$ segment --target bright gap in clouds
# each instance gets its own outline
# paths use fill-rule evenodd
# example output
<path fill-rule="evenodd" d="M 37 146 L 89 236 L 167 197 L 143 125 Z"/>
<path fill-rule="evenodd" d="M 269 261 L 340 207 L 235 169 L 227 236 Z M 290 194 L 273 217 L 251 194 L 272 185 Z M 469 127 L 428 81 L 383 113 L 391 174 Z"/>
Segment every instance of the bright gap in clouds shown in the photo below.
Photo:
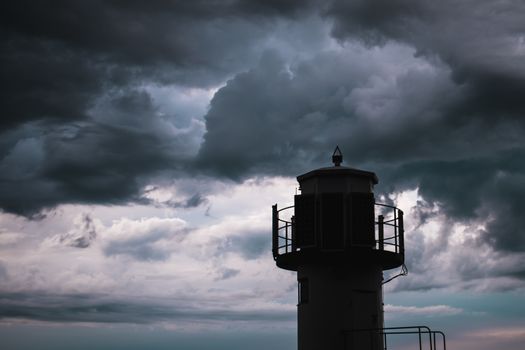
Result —
<path fill-rule="evenodd" d="M 466 290 L 479 293 L 515 290 L 523 290 L 524 286 L 519 277 L 525 258 L 524 254 L 501 254 L 482 241 L 483 229 L 491 217 L 484 220 L 456 221 L 450 220 L 446 215 L 440 203 L 427 203 L 418 193 L 418 188 L 393 194 L 390 197 L 405 214 L 405 262 L 409 271 L 409 276 L 397 279 L 385 286 L 386 293 L 391 292 L 418 290 L 430 290 L 437 289 L 459 292 Z M 384 276 L 395 275 L 396 271 L 387 271 Z"/>
<path fill-rule="evenodd" d="M 258 325 L 278 323 L 282 326 L 293 327 L 295 304 L 295 275 L 275 268 L 271 253 L 271 205 L 276 201 L 283 202 L 293 198 L 294 180 L 286 178 L 250 179 L 239 185 L 216 184 L 219 191 L 206 197 L 206 202 L 193 208 L 170 208 L 164 205 L 152 206 L 105 207 L 99 206 L 64 206 L 38 223 L 1 214 L 6 225 L 0 237 L 0 249 L 3 259 L 5 286 L 4 293 L 11 293 L 7 299 L 7 307 L 15 318 L 23 318 L 28 303 L 35 306 L 36 318 L 45 321 L 94 322 L 108 322 L 104 305 L 110 306 L 111 322 L 119 323 L 138 322 L 172 324 L 180 329 L 196 324 L 229 327 L 223 320 Z M 168 197 L 177 202 L 180 195 L 169 186 L 156 188 L 156 198 Z M 63 305 L 67 309 L 77 304 L 77 313 L 58 317 L 54 308 Z M 39 310 L 39 302 L 49 305 L 48 309 Z M 97 310 L 98 314 L 91 314 L 90 309 Z M 30 234 L 38 229 L 39 235 Z M 23 254 L 30 249 L 33 254 Z M 171 192 L 171 197 L 162 192 Z"/>

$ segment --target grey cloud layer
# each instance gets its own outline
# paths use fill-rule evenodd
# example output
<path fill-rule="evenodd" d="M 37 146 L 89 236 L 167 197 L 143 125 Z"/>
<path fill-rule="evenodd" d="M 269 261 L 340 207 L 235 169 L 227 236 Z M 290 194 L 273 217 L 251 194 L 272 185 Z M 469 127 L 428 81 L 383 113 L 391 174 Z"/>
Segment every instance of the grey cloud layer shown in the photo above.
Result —
<path fill-rule="evenodd" d="M 421 61 L 415 61 L 405 73 L 395 75 L 381 74 L 381 65 L 375 66 L 373 61 L 366 61 L 365 68 L 348 52 L 341 57 L 322 55 L 291 68 L 277 61 L 263 62 L 251 71 L 239 75 L 217 94 L 206 117 L 208 130 L 199 156 L 218 173 L 233 177 L 248 173 L 268 173 L 289 174 L 314 164 L 336 144 L 341 145 L 350 164 L 371 168 L 377 171 L 387 187 L 379 187 L 380 191 L 389 192 L 418 186 L 426 201 L 439 203 L 446 214 L 453 220 L 489 220 L 482 234 L 483 241 L 497 249 L 518 252 L 525 248 L 522 231 L 525 223 L 520 215 L 525 179 L 523 164 L 525 127 L 523 95 L 525 88 L 525 27 L 522 20 L 525 8 L 520 2 L 468 2 L 458 6 L 428 2 L 336 1 L 323 13 L 334 20 L 333 35 L 342 41 L 363 42 L 374 50 L 375 44 L 387 51 L 389 40 L 414 48 Z M 427 62 L 432 68 L 420 69 L 421 62 Z"/>
<path fill-rule="evenodd" d="M 98 108 L 97 115 L 85 121 L 49 126 L 42 122 L 35 123 L 5 132 L 3 142 L 5 155 L 0 166 L 2 170 L 0 189 L 2 193 L 1 204 L 4 210 L 18 214 L 31 215 L 38 214 L 42 208 L 51 207 L 67 202 L 116 204 L 132 200 L 146 201 L 141 195 L 144 184 L 142 177 L 163 171 L 168 168 L 174 171 L 187 159 L 194 142 L 192 140 L 200 131 L 196 129 L 181 133 L 176 133 L 173 126 L 157 114 L 149 95 L 144 92 L 131 91 L 119 94 Z"/>
<path fill-rule="evenodd" d="M 525 38 L 524 5 L 519 1 L 497 2 L 421 2 L 379 1 L 288 2 L 176 2 L 148 5 L 136 2 L 59 2 L 51 8 L 34 5 L 6 5 L 2 15 L 7 38 L 2 55 L 4 114 L 0 150 L 1 162 L 0 205 L 5 211 L 29 216 L 62 203 L 99 203 L 108 204 L 145 201 L 142 190 L 156 178 L 203 174 L 240 180 L 252 175 L 292 175 L 326 163 L 335 144 L 342 146 L 348 164 L 373 169 L 381 176 L 381 193 L 418 187 L 425 200 L 438 203 L 452 220 L 489 220 L 482 235 L 484 242 L 501 251 L 523 251 L 525 245 L 520 202 L 525 193 L 524 144 Z M 178 116 L 161 116 L 146 85 L 209 87 L 223 83 L 226 78 L 231 78 L 214 96 L 204 120 L 206 132 L 199 148 L 204 127 L 169 133 Z M 276 40 L 273 30 L 278 24 L 305 31 L 300 24 L 313 16 L 323 17 L 342 46 L 318 51 L 315 35 L 304 47 L 308 54 L 292 57 L 283 45 L 267 50 L 266 42 Z M 206 202 L 201 195 L 186 203 L 172 202 L 173 206 L 193 206 Z"/>
<path fill-rule="evenodd" d="M 193 300 L 173 299 L 157 300 L 157 303 L 136 298 L 129 300 L 93 294 L 74 294 L 52 295 L 41 293 L 1 293 L 0 298 L 0 319 L 27 319 L 51 322 L 117 323 L 128 323 L 143 324 L 165 322 L 180 324 L 193 322 L 236 321 L 251 321 L 255 322 L 268 321 L 289 321 L 294 319 L 293 312 L 286 311 L 251 310 L 220 309 L 210 305 L 192 305 Z"/>
<path fill-rule="evenodd" d="M 519 1 L 492 2 L 488 1 L 463 1 L 459 4 L 453 1 L 444 1 L 437 4 L 431 1 L 419 1 L 415 3 L 403 0 L 387 1 L 335 1 L 327 14 L 334 19 L 333 35 L 342 40 L 351 39 L 363 41 L 370 45 L 381 44 L 390 40 L 406 43 L 417 49 L 419 55 L 430 57 L 437 57 L 447 63 L 452 69 L 452 76 L 458 84 L 467 85 L 469 92 L 462 103 L 454 111 L 456 123 L 460 123 L 471 118 L 486 118 L 490 120 L 508 118 L 516 119 L 524 113 L 525 109 L 520 93 L 525 86 L 525 62 L 523 58 L 525 54 L 525 24 L 522 19 L 525 14 L 525 5 Z"/>
<path fill-rule="evenodd" d="M 111 87 L 119 87 L 149 81 L 197 86 L 221 83 L 225 77 L 246 66 L 257 52 L 256 44 L 264 35 L 264 27 L 270 24 L 257 11 L 268 9 L 268 16 L 277 15 L 281 12 L 278 4 L 267 6 L 262 2 L 254 7 L 248 2 L 239 2 L 232 5 L 220 2 L 192 1 L 159 2 L 148 5 L 133 1 L 118 1 L 114 2 L 94 1 L 87 3 L 80 1 L 56 1 L 51 4 L 21 1 L 2 4 L 3 50 L 1 58 L 2 66 L 2 104 L 3 108 L 2 129 L 30 120 L 45 118 L 49 120 L 77 120 L 85 117 L 85 111 L 97 96 Z M 297 5 L 284 6 L 284 14 L 292 14 Z"/>
<path fill-rule="evenodd" d="M 260 53 L 280 19 L 295 18 L 305 11 L 305 2 L 285 2 L 235 1 L 231 2 L 183 1 L 159 2 L 152 4 L 130 1 L 104 2 L 56 1 L 51 4 L 21 1 L 3 3 L 1 14 L 2 23 L 1 88 L 2 119 L 0 123 L 0 174 L 1 208 L 8 212 L 38 218 L 42 209 L 50 209 L 62 203 L 104 203 L 109 204 L 144 201 L 142 189 L 158 172 L 171 173 L 187 165 L 188 156 L 196 152 L 204 129 L 200 121 L 180 115 L 161 115 L 147 87 L 163 87 L 209 88 L 222 83 L 227 78 L 249 67 Z M 189 123 L 191 127 L 169 133 L 170 129 Z M 203 201 L 194 202 L 189 207 Z"/>

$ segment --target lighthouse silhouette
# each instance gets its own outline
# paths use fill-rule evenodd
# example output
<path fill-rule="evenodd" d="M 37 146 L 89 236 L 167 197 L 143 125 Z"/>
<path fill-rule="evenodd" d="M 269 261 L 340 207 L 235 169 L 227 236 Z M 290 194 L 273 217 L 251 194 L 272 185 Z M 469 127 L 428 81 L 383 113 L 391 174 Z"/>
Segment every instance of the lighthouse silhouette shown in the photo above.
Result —
<path fill-rule="evenodd" d="M 274 259 L 278 267 L 297 272 L 298 288 L 298 350 L 379 350 L 385 348 L 382 287 L 383 283 L 383 271 L 404 266 L 404 242 L 403 211 L 393 206 L 375 203 L 373 188 L 379 182 L 376 173 L 342 166 L 343 156 L 338 146 L 332 156 L 333 166 L 317 169 L 297 177 L 300 191 L 294 198 L 294 206 L 278 209 L 277 204 L 272 206 L 273 216 L 272 249 Z"/>

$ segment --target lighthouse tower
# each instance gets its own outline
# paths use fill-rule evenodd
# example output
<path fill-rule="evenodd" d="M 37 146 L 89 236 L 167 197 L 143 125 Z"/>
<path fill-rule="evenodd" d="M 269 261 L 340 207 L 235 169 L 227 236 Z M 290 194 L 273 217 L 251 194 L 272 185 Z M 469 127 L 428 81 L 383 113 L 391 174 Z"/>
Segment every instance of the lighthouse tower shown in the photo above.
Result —
<path fill-rule="evenodd" d="M 382 293 L 383 271 L 401 266 L 404 262 L 403 212 L 395 207 L 375 202 L 373 188 L 378 182 L 377 176 L 372 172 L 341 166 L 343 157 L 338 147 L 332 156 L 333 166 L 314 170 L 297 177 L 301 193 L 294 197 L 294 206 L 278 209 L 277 205 L 273 206 L 273 234 L 272 247 L 274 259 L 278 267 L 297 272 L 298 288 L 298 350 L 383 350 L 383 308 Z"/>

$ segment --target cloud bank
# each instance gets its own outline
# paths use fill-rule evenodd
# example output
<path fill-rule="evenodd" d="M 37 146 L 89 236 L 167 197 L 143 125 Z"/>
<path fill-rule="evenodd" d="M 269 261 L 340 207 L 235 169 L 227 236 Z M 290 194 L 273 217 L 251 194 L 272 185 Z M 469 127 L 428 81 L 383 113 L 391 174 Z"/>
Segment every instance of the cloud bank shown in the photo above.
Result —
<path fill-rule="evenodd" d="M 2 3 L 1 103 L 3 117 L 0 122 L 0 248 L 0 281 L 9 281 L 6 293 L 28 292 L 23 302 L 9 294 L 4 311 L 23 318 L 32 292 L 60 285 L 65 306 L 77 291 L 112 293 L 119 275 L 126 286 L 146 293 L 158 288 L 158 283 L 141 287 L 145 278 L 161 279 L 163 270 L 185 289 L 201 296 L 211 291 L 229 294 L 227 286 L 246 286 L 264 277 L 267 266 L 269 219 L 261 210 L 279 200 L 291 200 L 294 186 L 285 179 L 327 164 L 336 143 L 343 149 L 346 165 L 375 171 L 380 179 L 376 197 L 403 204 L 407 217 L 407 260 L 411 277 L 391 282 L 393 291 L 447 289 L 506 291 L 523 289 L 525 239 L 521 200 L 525 197 L 525 106 L 522 95 L 525 88 L 525 5 L 517 1 L 410 2 L 404 0 L 382 1 L 174 1 L 155 4 L 132 1 L 55 1 L 52 6 L 23 1 Z M 58 308 L 46 311 L 36 306 L 29 318 L 56 319 L 71 317 L 88 322 L 112 322 L 111 313 L 149 318 L 193 317 L 195 310 L 163 309 L 153 304 L 149 315 L 143 303 L 123 302 L 90 296 L 81 300 L 77 316 L 60 316 Z M 78 206 L 74 223 L 60 217 L 70 206 Z M 22 252 L 37 251 L 50 265 L 41 264 Z M 56 275 L 64 255 L 76 263 Z M 286 289 L 295 287 L 282 275 L 283 291 L 276 297 L 286 299 Z M 105 309 L 109 311 L 98 319 L 89 311 Z M 260 291 L 247 287 L 243 291 L 251 296 Z M 261 286 L 268 300 L 276 295 Z M 413 200 L 402 202 L 403 195 L 413 193 Z M 139 277 L 126 270 L 128 266 L 139 270 Z M 110 262 L 116 271 L 102 273 Z M 101 206 L 117 214 L 102 214 Z M 204 279 L 218 285 L 200 284 Z M 252 317 L 230 314 L 231 318 Z"/>

